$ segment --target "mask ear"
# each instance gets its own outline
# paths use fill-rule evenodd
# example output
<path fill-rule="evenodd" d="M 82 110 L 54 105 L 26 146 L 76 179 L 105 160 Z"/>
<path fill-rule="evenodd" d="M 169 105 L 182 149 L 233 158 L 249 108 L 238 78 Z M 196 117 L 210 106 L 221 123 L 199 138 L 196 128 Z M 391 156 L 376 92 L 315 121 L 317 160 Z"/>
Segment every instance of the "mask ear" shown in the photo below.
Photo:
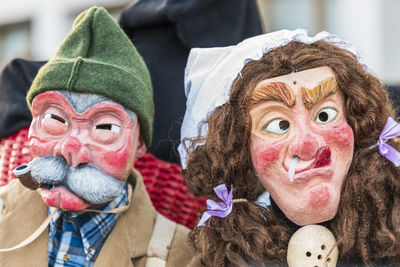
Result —
<path fill-rule="evenodd" d="M 146 152 L 147 148 L 141 136 L 139 139 L 139 141 L 137 147 L 136 154 L 136 158 L 139 158 L 143 156 Z"/>

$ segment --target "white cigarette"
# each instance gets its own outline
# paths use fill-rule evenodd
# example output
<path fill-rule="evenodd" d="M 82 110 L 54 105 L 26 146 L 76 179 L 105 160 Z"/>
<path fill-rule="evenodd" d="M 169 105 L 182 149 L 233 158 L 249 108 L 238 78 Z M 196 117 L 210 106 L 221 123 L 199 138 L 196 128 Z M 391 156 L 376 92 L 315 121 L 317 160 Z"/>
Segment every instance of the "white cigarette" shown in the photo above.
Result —
<path fill-rule="evenodd" d="M 298 162 L 299 158 L 298 156 L 294 156 L 290 163 L 288 174 L 289 176 L 290 182 L 293 182 L 294 178 L 294 177 L 296 166 Z"/>

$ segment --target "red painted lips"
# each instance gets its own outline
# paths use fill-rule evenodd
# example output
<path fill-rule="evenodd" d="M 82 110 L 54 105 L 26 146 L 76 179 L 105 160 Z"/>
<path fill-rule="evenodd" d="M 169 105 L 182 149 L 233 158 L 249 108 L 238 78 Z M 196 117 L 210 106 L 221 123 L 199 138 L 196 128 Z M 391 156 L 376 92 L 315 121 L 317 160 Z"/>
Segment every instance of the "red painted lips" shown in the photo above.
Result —
<path fill-rule="evenodd" d="M 323 167 L 330 164 L 331 160 L 331 152 L 329 147 L 325 146 L 322 146 L 318 151 L 315 159 L 313 168 L 316 168 Z"/>

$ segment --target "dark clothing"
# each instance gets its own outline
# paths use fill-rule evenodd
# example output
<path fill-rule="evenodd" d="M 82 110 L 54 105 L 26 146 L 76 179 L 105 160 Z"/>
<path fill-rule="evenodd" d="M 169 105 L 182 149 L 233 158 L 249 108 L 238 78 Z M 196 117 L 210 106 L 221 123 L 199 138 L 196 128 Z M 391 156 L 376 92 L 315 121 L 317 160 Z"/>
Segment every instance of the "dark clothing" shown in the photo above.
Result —
<path fill-rule="evenodd" d="M 392 102 L 393 106 L 393 107 L 396 111 L 396 117 L 399 117 L 400 115 L 400 86 L 388 86 L 386 87 L 389 93 L 389 96 Z"/>
<path fill-rule="evenodd" d="M 14 59 L 9 64 L 4 67 L 0 76 L 0 139 L 4 138 L 19 131 L 21 129 L 30 125 L 32 118 L 25 99 L 27 92 L 38 70 L 45 62 L 31 61 L 20 59 Z"/>
<path fill-rule="evenodd" d="M 234 45 L 246 38 L 263 33 L 260 22 L 255 1 L 245 0 L 141 0 L 123 11 L 120 20 L 121 26 L 131 39 L 148 66 L 152 80 L 154 93 L 155 111 L 153 142 L 148 150 L 158 158 L 171 162 L 179 162 L 178 154 L 176 148 L 180 141 L 180 130 L 185 110 L 186 98 L 184 94 L 184 70 L 190 49 L 194 47 L 209 47 Z"/>

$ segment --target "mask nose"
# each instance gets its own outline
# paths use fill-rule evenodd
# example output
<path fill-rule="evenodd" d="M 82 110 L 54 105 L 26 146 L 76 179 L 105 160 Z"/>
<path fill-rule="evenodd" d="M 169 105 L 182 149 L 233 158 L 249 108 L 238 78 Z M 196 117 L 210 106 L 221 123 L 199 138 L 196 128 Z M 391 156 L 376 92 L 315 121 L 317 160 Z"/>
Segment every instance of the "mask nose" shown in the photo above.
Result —
<path fill-rule="evenodd" d="M 307 132 L 307 133 L 297 135 L 295 140 L 291 144 L 289 148 L 289 153 L 291 157 L 298 156 L 300 160 L 305 161 L 312 160 L 315 156 L 317 152 L 319 146 L 316 137 Z"/>
<path fill-rule="evenodd" d="M 88 164 L 90 161 L 90 154 L 88 148 L 81 143 L 79 139 L 74 136 L 68 136 L 64 141 L 54 148 L 54 156 L 60 156 L 64 157 L 68 165 L 74 168 L 81 164 Z"/>

